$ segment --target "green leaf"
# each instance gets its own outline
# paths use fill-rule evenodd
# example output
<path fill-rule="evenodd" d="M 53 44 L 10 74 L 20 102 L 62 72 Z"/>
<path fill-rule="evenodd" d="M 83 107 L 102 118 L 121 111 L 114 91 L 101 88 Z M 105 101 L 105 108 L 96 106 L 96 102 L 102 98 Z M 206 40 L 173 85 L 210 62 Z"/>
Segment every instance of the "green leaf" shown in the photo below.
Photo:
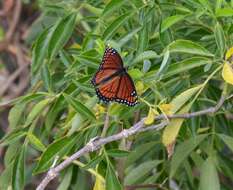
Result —
<path fill-rule="evenodd" d="M 215 33 L 215 38 L 217 45 L 219 51 L 222 58 L 223 58 L 226 50 L 226 44 L 224 32 L 222 26 L 217 22 L 216 26 L 215 24 L 215 28 L 214 35 Z"/>
<path fill-rule="evenodd" d="M 139 33 L 139 36 L 137 46 L 137 53 L 140 54 L 145 51 L 148 45 L 149 39 L 149 24 L 150 22 L 146 23 L 144 23 L 143 27 Z"/>
<path fill-rule="evenodd" d="M 5 190 L 12 189 L 11 182 L 12 177 L 12 173 L 13 163 L 12 163 L 9 165 L 5 166 L 5 168 L 3 172 L 1 172 L 0 179 L 0 188 L 1 190 Z"/>
<path fill-rule="evenodd" d="M 115 173 L 115 171 L 110 163 L 108 163 L 108 165 L 105 180 L 106 178 L 106 189 L 109 190 L 122 190 L 122 187 Z"/>
<path fill-rule="evenodd" d="M 169 68 L 168 68 L 166 73 L 164 73 L 163 78 L 164 79 L 172 76 L 178 74 L 182 74 L 182 72 L 190 70 L 194 68 L 200 67 L 200 66 L 208 64 L 213 62 L 209 59 L 204 57 L 192 57 L 194 58 L 190 58 L 183 60 L 183 61 L 171 64 Z"/>
<path fill-rule="evenodd" d="M 70 166 L 69 168 L 65 170 L 65 174 L 62 179 L 62 181 L 61 181 L 59 186 L 58 186 L 57 190 L 67 190 L 69 187 L 71 183 L 73 171 L 73 166 Z"/>
<path fill-rule="evenodd" d="M 139 62 L 141 62 L 146 59 L 149 59 L 147 60 L 152 59 L 159 58 L 160 56 L 154 51 L 148 50 L 150 51 L 145 51 L 140 54 L 133 60 L 132 64 L 129 64 L 130 66 L 135 64 Z"/>
<path fill-rule="evenodd" d="M 51 99 L 46 99 L 42 100 L 33 107 L 26 120 L 25 124 L 26 126 L 32 123 L 34 119 L 40 115 L 43 110 L 51 101 Z"/>
<path fill-rule="evenodd" d="M 58 22 L 52 29 L 51 33 L 51 37 L 49 41 L 48 48 L 48 57 L 51 62 L 51 60 L 52 58 L 57 55 L 58 51 L 63 48 L 63 47 L 70 37 L 75 27 L 76 17 L 76 13 L 72 13 L 63 19 Z"/>
<path fill-rule="evenodd" d="M 181 143 L 177 146 L 174 154 L 173 155 L 171 163 L 170 178 L 172 178 L 175 174 L 177 170 L 186 158 L 207 136 L 208 135 L 199 135 L 196 137 L 190 138 L 190 139 Z"/>
<path fill-rule="evenodd" d="M 59 161 L 65 155 L 66 155 L 73 146 L 77 140 L 77 136 L 73 136 L 75 135 L 68 137 L 64 137 L 59 139 L 55 141 L 47 147 L 47 149 L 43 152 L 37 165 L 33 172 L 35 174 L 37 174 L 45 171 L 49 169 L 57 156 L 59 157 Z"/>
<path fill-rule="evenodd" d="M 29 132 L 27 135 L 28 138 L 30 143 L 38 150 L 40 151 L 44 151 L 46 148 L 40 140 L 40 139 L 37 138 L 33 133 Z"/>
<path fill-rule="evenodd" d="M 165 70 L 168 66 L 169 62 L 170 52 L 168 51 L 167 50 L 164 54 L 163 60 L 160 66 L 159 70 L 156 74 L 157 77 L 159 77 Z"/>
<path fill-rule="evenodd" d="M 217 170 L 214 162 L 212 157 L 209 157 L 203 164 L 201 168 L 200 185 L 200 190 L 220 190 L 220 185 Z"/>
<path fill-rule="evenodd" d="M 131 14 L 128 13 L 124 14 L 115 19 L 109 26 L 108 24 L 108 26 L 103 33 L 103 38 L 105 41 L 112 37 L 116 32 L 128 19 L 130 15 Z"/>
<path fill-rule="evenodd" d="M 184 19 L 187 15 L 174 15 L 169 17 L 168 17 L 162 21 L 161 28 L 161 32 L 163 32 L 176 23 Z"/>
<path fill-rule="evenodd" d="M 217 17 L 232 17 L 233 15 L 233 8 L 227 7 L 228 8 L 217 9 L 216 14 Z"/>
<path fill-rule="evenodd" d="M 115 157 L 124 157 L 129 155 L 129 151 L 122 150 L 118 149 L 109 149 L 111 150 L 107 150 L 107 152 L 108 156 Z"/>
<path fill-rule="evenodd" d="M 128 166 L 134 163 L 138 160 L 145 155 L 154 148 L 156 148 L 154 147 L 158 144 L 157 140 L 156 142 L 149 142 L 138 146 L 131 152 L 130 153 L 128 157 L 127 158 L 127 166 Z"/>
<path fill-rule="evenodd" d="M 177 40 L 168 45 L 168 49 L 169 49 L 171 53 L 186 53 L 191 54 L 204 56 L 213 57 L 214 55 L 209 52 L 209 51 L 199 44 L 188 40 Z"/>
<path fill-rule="evenodd" d="M 104 158 L 103 155 L 99 155 L 97 156 L 89 162 L 88 161 L 88 165 L 87 163 L 83 168 L 83 169 L 87 169 L 86 170 L 91 168 L 95 168 L 96 165 L 100 163 L 103 159 Z"/>
<path fill-rule="evenodd" d="M 211 64 L 212 62 L 212 60 L 205 57 L 192 57 L 194 58 L 190 58 L 183 60 L 183 61 L 171 64 L 170 65 L 167 70 L 162 77 L 162 79 L 165 79 L 173 76 L 177 74 L 183 74 L 183 72 L 188 71 L 195 68 L 199 67 L 203 65 Z M 146 81 L 152 81 L 156 79 L 157 78 L 155 73 L 157 73 L 157 71 L 153 71 L 146 73 L 144 79 Z"/>
<path fill-rule="evenodd" d="M 44 64 L 41 70 L 41 77 L 43 81 L 45 87 L 47 91 L 50 91 L 51 89 L 51 75 L 47 64 Z"/>
<path fill-rule="evenodd" d="M 22 103 L 17 103 L 19 104 L 15 104 L 13 108 L 11 108 L 11 109 L 8 116 L 9 126 L 12 130 L 13 129 L 17 128 L 17 126 L 22 118 L 22 115 L 25 109 L 26 104 Z"/>
<path fill-rule="evenodd" d="M 48 37 L 48 29 L 47 29 L 43 31 L 36 41 L 33 47 L 32 54 L 32 67 L 31 65 L 32 75 L 37 74 L 38 71 L 43 64 L 45 59 L 47 55 L 48 45 L 49 38 Z"/>
<path fill-rule="evenodd" d="M 45 126 L 47 131 L 51 131 L 50 130 L 52 127 L 59 113 L 64 107 L 64 98 L 61 94 L 56 100 L 52 106 L 51 105 L 49 112 L 48 110 L 47 116 L 45 120 Z"/>
<path fill-rule="evenodd" d="M 0 142 L 0 145 L 4 146 L 7 145 L 11 144 L 15 142 L 27 134 L 25 129 L 16 129 L 18 130 L 14 130 L 10 132 L 3 137 Z"/>
<path fill-rule="evenodd" d="M 20 190 L 24 189 L 25 173 L 25 146 L 23 146 L 19 153 L 15 158 L 14 165 L 13 164 L 12 179 L 12 186 L 13 190 Z"/>
<path fill-rule="evenodd" d="M 138 69 L 132 69 L 128 71 L 129 75 L 134 79 L 138 79 L 142 78 L 144 74 Z"/>
<path fill-rule="evenodd" d="M 126 0 L 111 0 L 105 7 L 102 13 L 102 15 L 103 17 L 109 15 L 109 14 L 114 12 L 116 10 L 120 8 L 121 6 L 125 1 Z"/>
<path fill-rule="evenodd" d="M 218 135 L 229 148 L 233 153 L 233 138 L 231 136 L 223 135 L 225 134 L 220 134 Z"/>
<path fill-rule="evenodd" d="M 132 40 L 133 36 L 137 34 L 138 31 L 142 29 L 141 28 L 142 27 L 137 28 L 133 30 L 125 36 L 118 41 L 120 42 L 116 43 L 120 46 L 118 47 L 121 47 L 127 43 L 128 41 Z"/>
<path fill-rule="evenodd" d="M 157 165 L 158 165 L 163 161 L 159 160 L 154 160 L 152 161 L 147 161 L 137 166 L 133 167 L 133 169 L 129 171 L 126 175 L 125 180 L 125 184 L 130 185 L 137 183 L 141 178 L 145 178 L 148 177 L 151 171 L 151 170 L 155 169 Z"/>
<path fill-rule="evenodd" d="M 79 113 L 83 116 L 89 119 L 93 119 L 94 120 L 96 119 L 94 114 L 83 104 L 74 98 L 69 95 L 65 94 L 63 94 L 65 98 L 65 99 L 67 102 L 69 104 Z"/>

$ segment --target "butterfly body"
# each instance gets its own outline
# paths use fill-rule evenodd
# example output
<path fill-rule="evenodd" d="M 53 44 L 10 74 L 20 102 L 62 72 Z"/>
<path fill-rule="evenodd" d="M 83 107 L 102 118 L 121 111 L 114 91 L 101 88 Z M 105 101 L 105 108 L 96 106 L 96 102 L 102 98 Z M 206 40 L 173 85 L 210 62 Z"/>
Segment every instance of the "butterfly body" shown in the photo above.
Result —
<path fill-rule="evenodd" d="M 137 95 L 135 87 L 133 82 L 130 76 L 127 72 L 125 68 L 123 66 L 123 62 L 120 56 L 116 50 L 112 48 L 108 47 L 107 47 L 104 54 L 103 58 L 98 70 L 94 76 L 91 81 L 95 88 L 97 96 L 102 100 L 107 103 L 111 101 L 115 101 L 119 103 L 125 104 L 129 106 L 133 106 L 137 104 Z"/>

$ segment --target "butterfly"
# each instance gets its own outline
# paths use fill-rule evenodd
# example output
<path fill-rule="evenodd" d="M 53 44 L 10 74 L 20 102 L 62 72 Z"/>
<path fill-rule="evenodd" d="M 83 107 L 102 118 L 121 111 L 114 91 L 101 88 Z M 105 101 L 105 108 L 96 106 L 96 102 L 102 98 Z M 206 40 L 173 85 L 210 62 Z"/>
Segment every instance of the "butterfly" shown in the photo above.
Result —
<path fill-rule="evenodd" d="M 133 106 L 137 104 L 137 94 L 133 80 L 127 72 L 123 65 L 123 62 L 121 57 L 117 51 L 113 48 L 107 46 L 104 53 L 103 58 L 98 70 L 94 76 L 91 81 L 93 85 L 95 88 L 96 93 L 100 100 L 104 101 L 106 103 L 113 101 L 129 106 Z"/>

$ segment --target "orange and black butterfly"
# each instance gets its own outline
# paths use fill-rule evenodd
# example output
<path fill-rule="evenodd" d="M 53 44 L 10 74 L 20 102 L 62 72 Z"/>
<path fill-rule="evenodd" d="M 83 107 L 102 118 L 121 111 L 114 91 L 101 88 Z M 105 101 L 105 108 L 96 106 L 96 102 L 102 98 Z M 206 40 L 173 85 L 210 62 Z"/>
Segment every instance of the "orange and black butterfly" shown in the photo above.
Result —
<path fill-rule="evenodd" d="M 103 101 L 107 103 L 111 101 L 115 101 L 119 103 L 125 104 L 129 106 L 133 106 L 137 104 L 137 93 L 132 79 L 123 66 L 123 62 L 120 56 L 117 51 L 113 48 L 109 47 L 106 47 L 104 55 L 101 63 L 98 70 L 94 76 L 91 81 L 95 88 L 97 96 Z"/>

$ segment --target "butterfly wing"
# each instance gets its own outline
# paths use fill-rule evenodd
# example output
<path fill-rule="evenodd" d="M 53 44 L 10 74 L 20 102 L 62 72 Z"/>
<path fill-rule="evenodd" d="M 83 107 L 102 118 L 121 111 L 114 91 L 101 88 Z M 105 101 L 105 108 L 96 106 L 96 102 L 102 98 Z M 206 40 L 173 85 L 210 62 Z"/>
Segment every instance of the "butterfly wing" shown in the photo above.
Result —
<path fill-rule="evenodd" d="M 109 47 L 108 46 L 105 50 L 104 56 L 103 57 L 102 62 L 99 68 L 100 69 L 122 69 L 123 67 L 123 62 L 120 55 L 119 54 L 114 48 Z"/>
<path fill-rule="evenodd" d="M 96 88 L 96 93 L 99 98 L 100 99 L 107 103 L 107 102 L 114 101 L 116 97 L 117 92 L 119 88 L 120 82 L 120 76 L 116 76 L 114 77 L 109 81 L 100 86 L 101 87 Z"/>
<path fill-rule="evenodd" d="M 116 94 L 115 101 L 125 104 L 129 106 L 133 106 L 137 104 L 137 93 L 133 82 L 131 78 L 128 73 L 124 73 L 121 77 L 119 81 L 119 87 Z"/>

